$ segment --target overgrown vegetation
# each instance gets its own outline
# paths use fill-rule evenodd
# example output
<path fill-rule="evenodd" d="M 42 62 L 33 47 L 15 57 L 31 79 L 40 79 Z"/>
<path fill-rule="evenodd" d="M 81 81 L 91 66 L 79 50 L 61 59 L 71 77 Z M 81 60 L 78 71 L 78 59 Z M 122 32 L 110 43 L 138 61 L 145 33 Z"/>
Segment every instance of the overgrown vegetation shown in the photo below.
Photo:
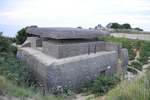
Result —
<path fill-rule="evenodd" d="M 142 41 L 142 49 L 140 53 L 140 58 L 138 59 L 141 63 L 146 64 L 148 63 L 148 58 L 150 55 L 150 41 Z"/>
<path fill-rule="evenodd" d="M 9 41 L 8 43 L 9 39 L 8 37 L 4 37 L 2 34 L 4 33 L 0 32 L 0 52 L 9 52 L 10 50 L 10 44 Z"/>
<path fill-rule="evenodd" d="M 107 93 L 110 89 L 114 88 L 114 86 L 118 84 L 121 80 L 118 76 L 114 76 L 107 78 L 103 75 L 100 75 L 95 81 L 93 85 L 92 92 L 93 93 L 97 93 L 95 94 L 100 93 Z"/>
<path fill-rule="evenodd" d="M 0 75 L 2 75 L 6 77 L 7 79 L 12 80 L 16 84 L 20 86 L 24 86 L 26 85 L 30 86 L 35 84 L 33 83 L 36 83 L 37 80 L 36 80 L 34 72 L 33 73 L 30 69 L 29 71 L 28 65 L 27 67 L 26 65 L 21 63 L 16 57 L 15 55 L 10 52 L 8 53 L 4 52 L 0 52 Z"/>
<path fill-rule="evenodd" d="M 134 69 L 129 67 L 128 66 L 127 71 L 128 71 L 136 75 L 137 75 L 138 72 Z"/>
<path fill-rule="evenodd" d="M 41 87 L 39 86 L 38 81 L 35 76 L 34 72 L 33 72 L 30 70 L 29 70 L 28 66 L 27 66 L 19 61 L 16 57 L 17 49 L 17 47 L 11 45 L 10 42 L 9 38 L 2 36 L 2 33 L 0 33 L 0 95 L 2 95 L 10 97 L 23 97 L 21 98 L 30 97 L 35 98 L 40 100 L 43 99 L 47 100 L 48 99 L 56 100 L 56 99 L 52 94 L 51 96 L 47 95 L 43 95 L 44 92 L 43 92 Z M 58 97 L 57 100 L 61 100 L 62 99 Z"/>
<path fill-rule="evenodd" d="M 86 92 L 91 94 L 92 93 L 99 95 L 102 95 L 106 93 L 113 88 L 121 81 L 120 77 L 116 76 L 113 76 L 108 78 L 103 75 L 99 75 L 96 80 L 91 80 L 91 82 L 87 84 L 88 83 L 83 84 L 82 86 L 75 89 L 76 94 L 77 93 Z"/>
<path fill-rule="evenodd" d="M 134 61 L 131 63 L 131 67 L 133 67 L 141 71 L 142 71 L 142 69 L 143 65 L 141 63 Z"/>
<path fill-rule="evenodd" d="M 112 100 L 150 100 L 150 94 L 149 96 L 150 92 L 150 71 L 149 71 L 146 73 L 147 74 L 141 77 L 138 77 L 135 79 L 131 81 L 126 80 L 121 82 L 121 84 L 120 84 L 114 89 L 109 92 L 107 98 L 105 99 Z"/>

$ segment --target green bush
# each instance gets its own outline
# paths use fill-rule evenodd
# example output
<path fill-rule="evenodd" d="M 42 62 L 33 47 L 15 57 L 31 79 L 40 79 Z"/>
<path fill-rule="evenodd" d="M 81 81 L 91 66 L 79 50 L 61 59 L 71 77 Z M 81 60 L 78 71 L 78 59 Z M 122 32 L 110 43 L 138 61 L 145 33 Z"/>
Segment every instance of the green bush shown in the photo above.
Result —
<path fill-rule="evenodd" d="M 134 69 L 129 67 L 128 66 L 127 71 L 131 72 L 136 75 L 137 75 L 138 72 Z"/>
<path fill-rule="evenodd" d="M 145 64 L 149 63 L 148 62 L 148 58 L 150 55 L 150 41 L 142 41 L 141 45 L 142 49 L 140 53 L 140 58 L 137 59 L 142 63 Z"/>
<path fill-rule="evenodd" d="M 115 85 L 119 83 L 121 80 L 118 76 L 114 76 L 107 78 L 102 75 L 100 75 L 95 81 L 92 89 L 92 93 L 104 93 L 108 92 L 108 90 L 112 89 Z"/>
<path fill-rule="evenodd" d="M 15 55 L 11 53 L 1 52 L 0 53 L 0 75 L 4 75 L 7 78 L 11 80 L 17 84 L 17 85 L 24 86 L 27 84 L 29 85 L 27 86 L 29 86 L 37 82 L 37 81 L 34 74 L 31 70 L 29 70 L 27 66 L 23 64 L 17 59 Z"/>
<path fill-rule="evenodd" d="M 132 55 L 129 55 L 129 60 L 134 60 L 136 58 Z"/>
<path fill-rule="evenodd" d="M 2 32 L 0 32 L 0 52 L 9 52 L 10 51 L 10 47 L 9 38 L 7 37 L 2 36 Z"/>
<path fill-rule="evenodd" d="M 141 71 L 142 71 L 142 69 L 143 65 L 141 63 L 134 61 L 131 63 L 131 67 L 133 67 Z"/>

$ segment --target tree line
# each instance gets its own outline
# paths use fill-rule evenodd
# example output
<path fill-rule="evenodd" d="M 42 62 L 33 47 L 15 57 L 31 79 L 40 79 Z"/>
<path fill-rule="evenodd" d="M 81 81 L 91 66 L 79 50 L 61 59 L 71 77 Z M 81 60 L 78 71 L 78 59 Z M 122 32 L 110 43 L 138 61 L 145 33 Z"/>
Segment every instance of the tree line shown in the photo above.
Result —
<path fill-rule="evenodd" d="M 128 23 L 120 24 L 116 22 L 112 22 L 114 23 L 108 23 L 105 27 L 100 24 L 96 25 L 93 29 L 110 29 L 108 28 L 119 29 L 134 29 L 139 31 L 143 31 L 144 30 L 138 27 L 134 28 L 130 27 L 132 26 Z M 82 27 L 80 26 L 76 27 L 82 29 Z M 92 29 L 93 28 L 90 28 L 88 29 Z"/>

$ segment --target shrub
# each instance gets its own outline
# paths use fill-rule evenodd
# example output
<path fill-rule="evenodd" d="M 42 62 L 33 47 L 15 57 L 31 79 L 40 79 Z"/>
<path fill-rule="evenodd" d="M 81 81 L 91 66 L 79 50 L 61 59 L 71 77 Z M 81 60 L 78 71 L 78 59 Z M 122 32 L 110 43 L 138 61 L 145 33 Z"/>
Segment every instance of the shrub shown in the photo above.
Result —
<path fill-rule="evenodd" d="M 129 60 L 134 60 L 136 58 L 132 55 L 129 55 Z"/>
<path fill-rule="evenodd" d="M 0 53 L 0 58 L 1 56 L 0 60 L 1 58 L 0 63 L 0 75 L 2 75 L 7 76 L 5 77 L 11 80 L 16 83 L 16 84 L 21 86 L 24 85 L 25 87 L 25 84 L 32 85 L 32 84 L 37 82 L 37 81 L 34 74 L 31 70 L 29 70 L 27 66 L 23 64 L 17 59 L 16 60 L 16 56 L 11 53 L 1 52 Z"/>
<path fill-rule="evenodd" d="M 134 61 L 131 63 L 131 67 L 133 67 L 141 71 L 142 71 L 142 69 L 143 65 L 141 63 Z"/>
<path fill-rule="evenodd" d="M 10 51 L 10 47 L 9 38 L 7 37 L 2 36 L 2 32 L 0 32 L 0 52 L 9 52 Z"/>
<path fill-rule="evenodd" d="M 150 55 L 150 41 L 142 41 L 141 45 L 142 47 L 142 49 L 140 53 L 140 58 L 137 59 L 142 63 L 145 64 L 149 63 L 148 62 L 148 58 Z"/>
<path fill-rule="evenodd" d="M 108 92 L 109 89 L 113 88 L 116 84 L 120 82 L 121 80 L 119 77 L 115 76 L 114 76 L 107 78 L 102 75 L 100 75 L 95 81 L 92 89 L 92 93 L 99 93 Z"/>
<path fill-rule="evenodd" d="M 136 75 L 137 75 L 138 72 L 134 69 L 129 67 L 128 66 L 127 71 L 131 72 Z"/>

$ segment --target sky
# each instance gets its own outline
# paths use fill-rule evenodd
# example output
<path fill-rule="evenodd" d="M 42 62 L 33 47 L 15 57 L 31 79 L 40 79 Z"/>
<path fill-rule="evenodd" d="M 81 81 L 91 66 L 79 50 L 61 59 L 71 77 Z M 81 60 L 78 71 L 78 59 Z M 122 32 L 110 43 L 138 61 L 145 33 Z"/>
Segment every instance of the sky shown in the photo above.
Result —
<path fill-rule="evenodd" d="M 128 23 L 130 24 L 132 28 L 139 27 L 143 29 L 145 31 L 150 31 L 150 0 L 0 0 L 0 32 L 4 32 L 3 33 L 4 36 L 15 37 L 15 36 L 19 30 L 27 26 L 36 25 L 39 27 L 73 27 L 75 28 L 79 26 L 86 29 L 91 28 L 89 27 L 93 28 L 97 25 L 100 24 L 105 27 L 108 23 L 116 22 L 120 24 Z"/>

